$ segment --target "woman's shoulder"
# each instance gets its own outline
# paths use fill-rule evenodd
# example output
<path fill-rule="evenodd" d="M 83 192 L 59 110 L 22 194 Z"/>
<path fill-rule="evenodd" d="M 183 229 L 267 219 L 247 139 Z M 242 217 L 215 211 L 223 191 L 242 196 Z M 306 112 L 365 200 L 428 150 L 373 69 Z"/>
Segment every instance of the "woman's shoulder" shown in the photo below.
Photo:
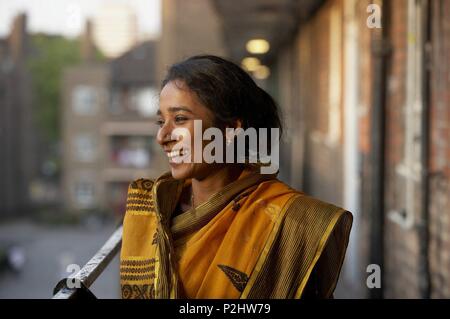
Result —
<path fill-rule="evenodd" d="M 152 188 L 154 184 L 154 179 L 144 178 L 141 177 L 130 182 L 129 185 L 129 191 L 132 190 L 139 190 L 150 191 Z"/>
<path fill-rule="evenodd" d="M 342 207 L 337 204 L 332 203 L 311 195 L 303 192 L 298 192 L 298 196 L 294 199 L 292 205 L 296 205 L 297 207 L 301 207 L 305 210 L 311 210 L 329 212 L 341 212 L 350 213 L 346 209 Z"/>
<path fill-rule="evenodd" d="M 275 179 L 268 185 L 272 192 L 276 192 L 280 194 L 284 193 L 288 193 L 291 195 L 289 201 L 287 201 L 286 206 L 290 216 L 295 218 L 293 219 L 304 219 L 305 217 L 318 218 L 336 218 L 343 215 L 351 219 L 352 219 L 352 214 L 347 210 L 337 204 L 331 203 L 319 198 L 302 191 L 298 190 L 279 180 Z"/>
<path fill-rule="evenodd" d="M 139 178 L 130 182 L 128 188 L 126 204 L 126 215 L 132 215 L 136 214 L 141 215 L 145 213 L 146 214 L 152 211 L 154 204 L 153 199 L 152 190 L 154 183 L 153 179 L 145 178 Z"/>
<path fill-rule="evenodd" d="M 135 190 L 150 191 L 153 187 L 159 181 L 168 180 L 172 180 L 170 171 L 168 172 L 164 172 L 159 175 L 156 179 L 141 177 L 130 182 L 129 185 L 129 190 Z"/>
<path fill-rule="evenodd" d="M 298 195 L 293 197 L 286 210 L 285 219 L 285 223 L 299 227 L 309 233 L 314 232 L 318 234 L 325 234 L 337 229 L 348 235 L 353 223 L 353 216 L 350 211 L 337 205 L 323 200 L 307 194 L 299 192 Z"/>

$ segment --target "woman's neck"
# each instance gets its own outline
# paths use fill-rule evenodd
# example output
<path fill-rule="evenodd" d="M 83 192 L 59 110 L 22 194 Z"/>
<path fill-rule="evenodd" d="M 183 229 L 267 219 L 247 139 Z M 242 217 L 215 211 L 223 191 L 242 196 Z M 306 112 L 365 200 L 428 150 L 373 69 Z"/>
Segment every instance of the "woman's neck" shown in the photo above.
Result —
<path fill-rule="evenodd" d="M 227 185 L 232 182 L 238 179 L 243 170 L 243 166 L 237 165 L 225 165 L 220 168 L 214 171 L 206 177 L 201 180 L 193 179 L 192 178 L 192 182 L 193 206 L 197 206 L 204 202 L 208 200 L 211 195 L 219 191 Z"/>

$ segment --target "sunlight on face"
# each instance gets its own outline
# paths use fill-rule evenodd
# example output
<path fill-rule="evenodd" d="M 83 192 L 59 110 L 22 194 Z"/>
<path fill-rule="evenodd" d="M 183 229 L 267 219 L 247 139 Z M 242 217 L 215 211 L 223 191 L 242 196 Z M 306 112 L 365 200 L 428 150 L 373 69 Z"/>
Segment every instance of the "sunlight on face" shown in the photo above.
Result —
<path fill-rule="evenodd" d="M 183 179 L 190 178 L 203 179 L 214 168 L 214 164 L 198 163 L 184 163 L 174 162 L 174 158 L 190 155 L 192 159 L 195 157 L 194 142 L 194 120 L 202 120 L 203 125 L 202 127 L 203 131 L 213 126 L 214 121 L 214 117 L 211 111 L 205 106 L 201 104 L 195 93 L 190 90 L 182 81 L 171 81 L 165 85 L 160 94 L 160 107 L 158 113 L 158 123 L 160 127 L 157 136 L 157 140 L 168 157 L 172 175 L 176 179 Z M 171 138 L 172 132 L 178 128 L 185 128 L 190 134 L 188 135 L 179 135 Z M 172 149 L 178 143 L 182 143 L 183 147 L 179 150 Z M 204 146 L 208 143 L 203 142 Z M 185 137 L 190 135 L 190 138 Z"/>

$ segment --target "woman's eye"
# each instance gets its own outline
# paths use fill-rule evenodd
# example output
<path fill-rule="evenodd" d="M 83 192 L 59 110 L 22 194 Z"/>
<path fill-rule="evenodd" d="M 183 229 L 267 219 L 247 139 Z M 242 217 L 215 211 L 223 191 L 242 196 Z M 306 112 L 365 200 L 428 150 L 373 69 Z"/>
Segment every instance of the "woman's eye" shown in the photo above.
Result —
<path fill-rule="evenodd" d="M 177 123 L 181 123 L 187 120 L 187 118 L 183 116 L 176 116 L 175 118 L 175 122 Z"/>
<path fill-rule="evenodd" d="M 156 124 L 161 127 L 164 125 L 164 120 L 160 119 L 158 119 L 157 121 L 156 119 Z"/>

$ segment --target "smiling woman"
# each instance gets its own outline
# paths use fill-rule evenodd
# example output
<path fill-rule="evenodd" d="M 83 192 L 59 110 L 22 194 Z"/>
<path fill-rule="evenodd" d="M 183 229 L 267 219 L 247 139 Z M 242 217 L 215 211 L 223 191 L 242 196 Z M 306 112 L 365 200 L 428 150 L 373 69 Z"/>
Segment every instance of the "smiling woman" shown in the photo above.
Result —
<path fill-rule="evenodd" d="M 129 186 L 121 255 L 121 285 L 123 298 L 297 298 L 304 297 L 327 298 L 332 297 L 344 258 L 352 222 L 352 215 L 344 209 L 321 201 L 291 188 L 277 179 L 276 172 L 264 175 L 260 169 L 263 163 L 247 161 L 206 161 L 201 150 L 208 145 L 204 138 L 199 148 L 195 146 L 195 123 L 201 120 L 201 133 L 213 128 L 223 133 L 214 135 L 214 139 L 224 139 L 220 145 L 237 150 L 239 134 L 227 134 L 231 129 L 252 130 L 258 134 L 264 129 L 268 132 L 267 147 L 268 155 L 277 151 L 278 135 L 273 139 L 272 128 L 281 131 L 281 122 L 277 105 L 268 93 L 257 86 L 248 74 L 235 64 L 216 56 L 195 56 L 171 66 L 163 83 L 160 98 L 158 142 L 167 154 L 172 169 L 154 181 L 143 178 L 133 181 Z M 244 158 L 249 159 L 254 155 L 260 160 L 262 146 L 244 142 Z M 186 155 L 202 159 L 198 161 L 178 161 Z"/>

